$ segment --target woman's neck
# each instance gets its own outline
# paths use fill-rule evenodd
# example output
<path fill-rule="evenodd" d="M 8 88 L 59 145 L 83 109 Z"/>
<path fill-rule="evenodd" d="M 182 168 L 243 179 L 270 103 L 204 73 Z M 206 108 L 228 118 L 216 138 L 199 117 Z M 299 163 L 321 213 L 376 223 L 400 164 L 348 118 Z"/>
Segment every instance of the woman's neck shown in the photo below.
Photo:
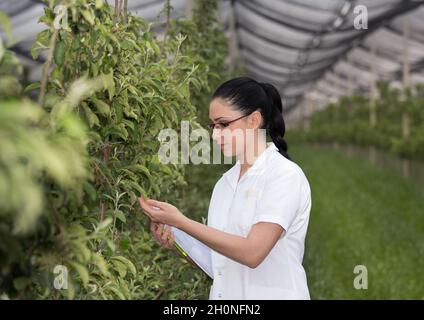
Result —
<path fill-rule="evenodd" d="M 247 146 L 245 151 L 244 154 L 244 158 L 240 160 L 241 168 L 240 166 L 240 171 L 239 180 L 245 172 L 253 165 L 256 160 L 267 148 L 266 140 L 261 143 L 257 141 L 256 141 L 256 143 L 252 146 Z"/>

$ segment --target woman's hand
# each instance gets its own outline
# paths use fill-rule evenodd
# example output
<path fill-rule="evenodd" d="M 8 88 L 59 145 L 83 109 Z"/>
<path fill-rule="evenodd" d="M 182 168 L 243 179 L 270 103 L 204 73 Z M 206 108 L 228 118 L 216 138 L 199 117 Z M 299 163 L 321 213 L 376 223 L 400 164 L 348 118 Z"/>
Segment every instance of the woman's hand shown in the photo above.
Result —
<path fill-rule="evenodd" d="M 174 244 L 174 235 L 172 231 L 170 226 L 164 225 L 164 224 L 151 221 L 150 227 L 153 237 L 157 242 L 159 244 L 168 249 L 174 249 L 173 242 Z"/>
<path fill-rule="evenodd" d="M 145 199 L 142 197 L 140 197 L 139 200 L 141 206 L 145 213 L 150 217 L 151 221 L 177 227 L 178 229 L 185 217 L 176 207 L 168 203 L 154 200 L 150 199 Z"/>

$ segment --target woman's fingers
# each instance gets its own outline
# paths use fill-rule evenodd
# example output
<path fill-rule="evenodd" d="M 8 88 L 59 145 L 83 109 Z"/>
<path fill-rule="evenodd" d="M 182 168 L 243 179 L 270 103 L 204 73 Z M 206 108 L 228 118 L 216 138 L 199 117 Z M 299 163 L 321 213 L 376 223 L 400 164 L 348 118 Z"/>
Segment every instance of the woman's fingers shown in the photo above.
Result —
<path fill-rule="evenodd" d="M 157 233 L 160 225 L 159 223 L 152 221 L 151 221 L 150 225 L 150 229 L 152 233 L 156 236 Z"/>
<path fill-rule="evenodd" d="M 150 227 L 151 232 L 153 237 L 155 240 L 156 242 L 157 240 L 157 236 L 158 224 L 153 222 L 151 222 Z"/>
<path fill-rule="evenodd" d="M 139 201 L 139 202 L 142 208 L 147 215 L 153 220 L 153 216 L 157 210 L 155 209 L 142 198 L 140 196 Z"/>
<path fill-rule="evenodd" d="M 173 246 L 174 240 L 174 234 L 171 230 L 170 233 L 170 238 L 167 243 L 167 247 L 168 249 L 172 249 L 175 247 Z"/>
<path fill-rule="evenodd" d="M 162 239 L 162 235 L 164 228 L 164 224 L 160 223 L 158 225 L 158 229 L 156 234 L 157 240 L 160 245 L 163 245 L 162 241 L 161 237 Z"/>
<path fill-rule="evenodd" d="M 166 245 L 168 241 L 168 237 L 170 237 L 170 235 L 171 227 L 167 225 L 166 224 L 166 229 L 164 226 L 164 231 L 162 235 L 162 239 L 161 239 L 164 246 L 166 246 Z"/>
<path fill-rule="evenodd" d="M 151 222 L 151 230 L 153 237 L 158 244 L 162 245 L 161 238 L 163 228 L 163 224 L 154 222 Z"/>
<path fill-rule="evenodd" d="M 146 199 L 145 202 L 152 207 L 155 208 L 162 210 L 166 209 L 166 207 L 167 203 L 156 200 L 150 199 Z"/>
<path fill-rule="evenodd" d="M 173 247 L 174 239 L 174 235 L 170 226 L 164 224 L 151 221 L 150 227 L 153 237 L 157 243 L 168 249 L 172 249 Z"/>
<path fill-rule="evenodd" d="M 140 198 L 139 196 L 139 202 L 141 206 L 148 216 L 149 215 L 151 218 L 157 211 L 164 210 L 166 207 L 167 203 L 161 202 L 156 200 L 148 199 L 145 198 L 141 196 Z"/>
<path fill-rule="evenodd" d="M 158 225 L 158 224 L 152 221 L 150 223 L 150 229 L 152 233 L 155 233 L 157 231 Z"/>

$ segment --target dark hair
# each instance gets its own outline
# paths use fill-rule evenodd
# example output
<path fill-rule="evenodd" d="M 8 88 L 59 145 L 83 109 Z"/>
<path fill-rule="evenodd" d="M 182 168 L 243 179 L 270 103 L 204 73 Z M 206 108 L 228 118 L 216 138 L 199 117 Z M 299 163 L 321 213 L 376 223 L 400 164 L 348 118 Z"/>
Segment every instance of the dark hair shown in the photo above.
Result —
<path fill-rule="evenodd" d="M 225 82 L 218 87 L 212 96 L 212 100 L 216 98 L 220 98 L 225 100 L 246 116 L 259 108 L 263 118 L 262 128 L 267 130 L 267 133 L 281 154 L 288 159 L 291 160 L 287 152 L 288 148 L 287 144 L 284 138 L 285 130 L 285 123 L 283 117 L 283 108 L 280 94 L 273 84 L 259 82 L 249 77 L 238 77 Z"/>

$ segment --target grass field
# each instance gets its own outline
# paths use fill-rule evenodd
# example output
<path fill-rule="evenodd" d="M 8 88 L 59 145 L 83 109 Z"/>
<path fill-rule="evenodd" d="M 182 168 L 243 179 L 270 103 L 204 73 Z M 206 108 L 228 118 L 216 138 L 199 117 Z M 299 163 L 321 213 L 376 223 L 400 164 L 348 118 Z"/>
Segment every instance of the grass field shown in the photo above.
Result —
<path fill-rule="evenodd" d="M 424 299 L 424 185 L 403 177 L 397 172 L 387 169 L 377 168 L 365 158 L 356 156 L 349 156 L 328 148 L 317 148 L 310 146 L 292 144 L 289 153 L 302 168 L 309 180 L 312 191 L 312 209 L 306 244 L 304 263 L 308 278 L 308 283 L 312 299 Z M 353 272 L 356 265 L 365 265 L 368 273 L 368 289 L 356 290 L 353 285 L 354 279 L 358 275 Z"/>

